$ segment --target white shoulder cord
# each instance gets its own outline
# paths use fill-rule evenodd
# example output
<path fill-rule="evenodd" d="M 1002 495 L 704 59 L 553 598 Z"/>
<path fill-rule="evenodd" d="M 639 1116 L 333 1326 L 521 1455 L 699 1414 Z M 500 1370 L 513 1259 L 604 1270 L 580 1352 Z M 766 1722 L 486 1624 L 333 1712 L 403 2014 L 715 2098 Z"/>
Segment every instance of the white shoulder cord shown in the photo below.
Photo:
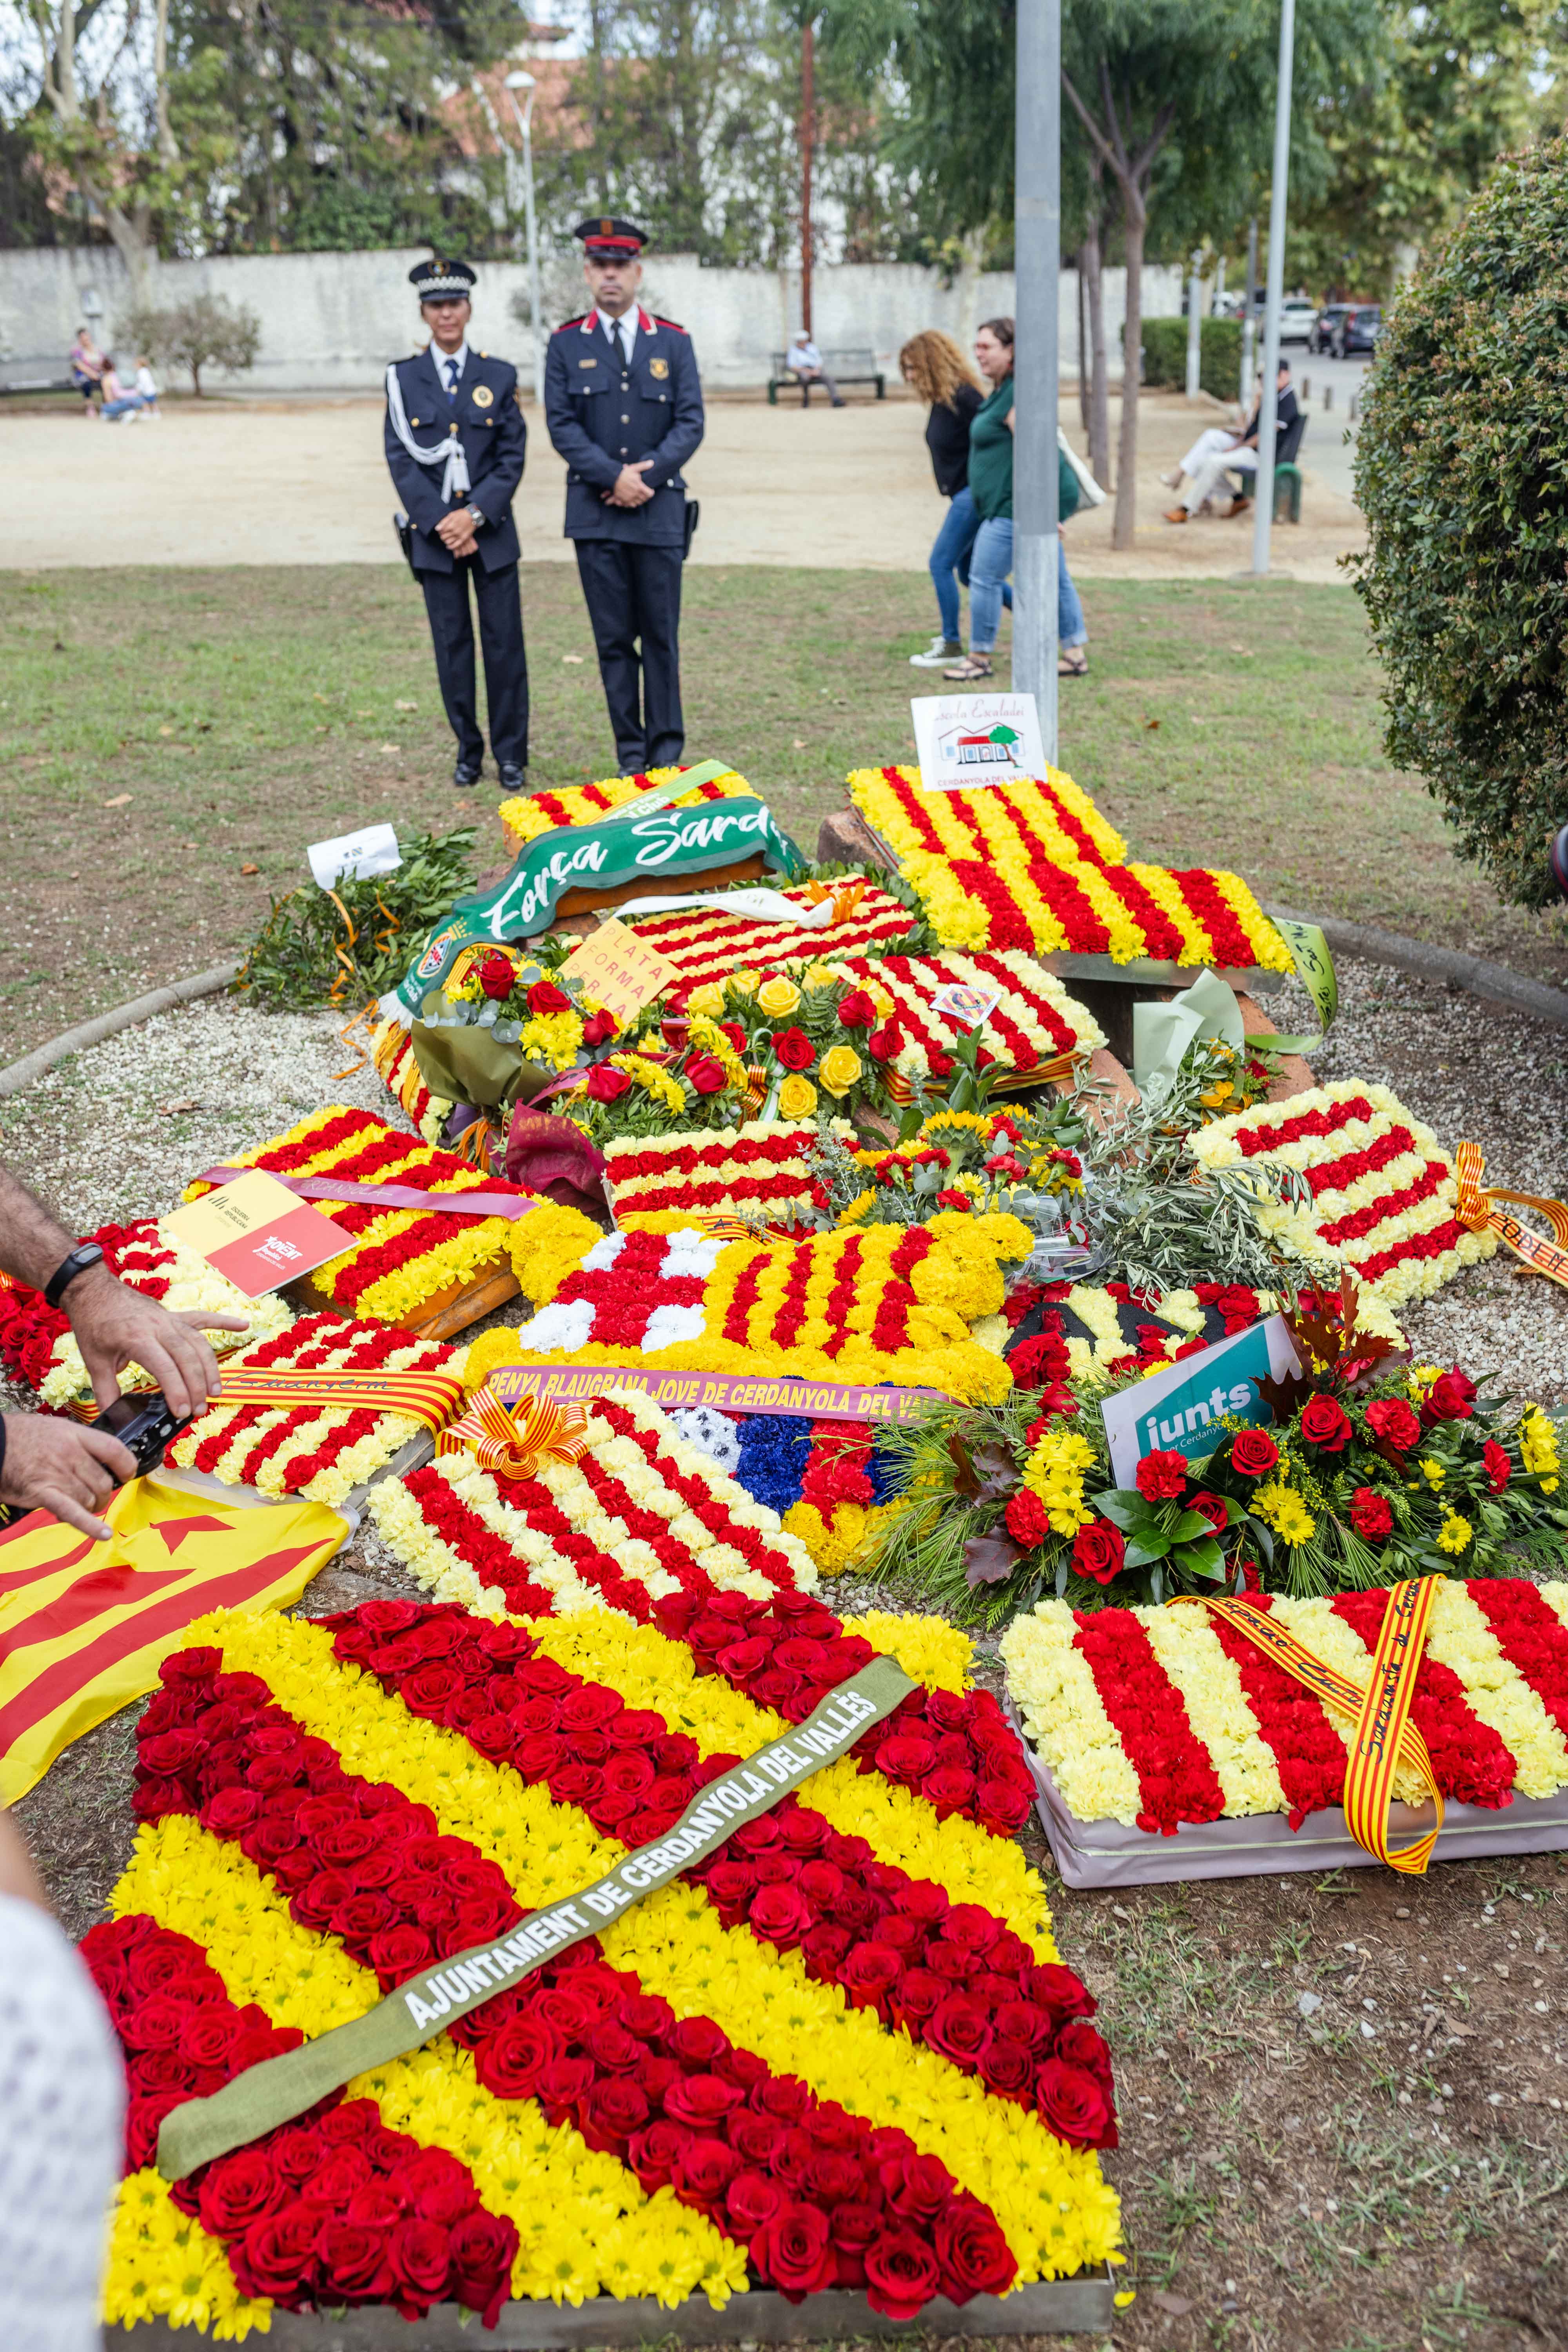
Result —
<path fill-rule="evenodd" d="M 389 414 L 395 433 L 409 456 L 421 466 L 431 467 L 444 462 L 446 469 L 441 488 L 442 498 L 448 501 L 467 494 L 471 487 L 468 464 L 459 436 L 453 434 L 432 446 L 423 447 L 415 442 L 408 424 L 395 363 L 390 363 L 386 374 L 386 394 Z"/>

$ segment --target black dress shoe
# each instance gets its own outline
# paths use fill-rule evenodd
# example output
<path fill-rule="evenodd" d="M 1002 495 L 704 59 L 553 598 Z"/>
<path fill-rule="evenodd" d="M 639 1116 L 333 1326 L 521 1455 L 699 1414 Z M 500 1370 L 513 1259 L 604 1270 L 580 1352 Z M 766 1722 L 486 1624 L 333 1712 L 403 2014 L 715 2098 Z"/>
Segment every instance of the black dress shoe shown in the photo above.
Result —
<path fill-rule="evenodd" d="M 524 792 L 526 788 L 526 767 L 523 763 L 499 763 L 500 784 L 504 792 L 516 793 Z"/>
<path fill-rule="evenodd" d="M 459 760 L 455 765 L 452 780 L 455 788 L 470 788 L 478 784 L 481 778 L 482 763 L 471 763 Z"/>

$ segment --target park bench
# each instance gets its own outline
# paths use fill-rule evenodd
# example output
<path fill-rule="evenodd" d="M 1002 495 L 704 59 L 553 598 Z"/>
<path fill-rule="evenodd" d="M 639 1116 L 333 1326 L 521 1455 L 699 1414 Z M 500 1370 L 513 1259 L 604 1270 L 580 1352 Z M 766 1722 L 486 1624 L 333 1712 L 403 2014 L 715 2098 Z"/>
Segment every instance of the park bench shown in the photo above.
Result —
<path fill-rule="evenodd" d="M 57 358 L 0 360 L 0 395 L 64 392 L 76 390 L 69 370 Z"/>
<path fill-rule="evenodd" d="M 1273 521 L 1300 522 L 1302 479 L 1297 459 L 1309 421 L 1306 409 L 1300 406 L 1297 419 L 1278 439 L 1273 477 Z M 1228 478 L 1240 496 L 1250 498 L 1256 494 L 1257 479 L 1256 473 L 1233 472 Z"/>
<path fill-rule="evenodd" d="M 868 348 L 837 348 L 822 350 L 823 371 L 841 387 L 847 383 L 873 383 L 876 396 L 879 401 L 885 397 L 885 375 L 877 366 L 875 352 Z M 772 371 L 767 387 L 768 404 L 776 405 L 777 391 L 795 387 L 796 377 L 785 369 L 786 353 L 778 351 L 770 354 Z M 809 404 L 810 391 L 820 386 L 800 385 L 802 407 Z"/>

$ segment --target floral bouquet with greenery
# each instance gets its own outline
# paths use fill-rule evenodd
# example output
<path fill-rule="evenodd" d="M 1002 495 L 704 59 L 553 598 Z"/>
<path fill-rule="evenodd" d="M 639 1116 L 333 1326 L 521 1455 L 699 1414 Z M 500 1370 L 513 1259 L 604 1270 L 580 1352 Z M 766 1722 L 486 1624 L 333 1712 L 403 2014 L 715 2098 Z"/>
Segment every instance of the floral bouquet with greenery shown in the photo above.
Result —
<path fill-rule="evenodd" d="M 876 1223 L 919 1224 L 945 1211 L 1014 1213 L 1037 1232 L 1070 1233 L 1070 1206 L 1082 1192 L 1083 1168 L 1075 1145 L 1084 1141 L 1082 1122 L 1059 1097 L 1053 1106 L 999 1113 L 937 1109 L 929 1114 L 912 1136 L 888 1149 L 860 1148 L 824 1129 L 805 1158 L 813 1183 L 814 1222 L 820 1229 Z"/>
<path fill-rule="evenodd" d="M 789 1120 L 809 1118 L 822 1111 L 851 1118 L 858 1110 L 896 1113 L 898 1105 L 889 1085 L 889 1071 L 903 1044 L 901 1034 L 889 1025 L 894 1001 L 873 984 L 861 986 L 823 963 L 809 965 L 797 978 L 779 972 L 742 971 L 686 992 L 679 1011 L 656 1011 L 649 1024 L 679 1051 L 688 1029 L 703 1021 L 719 1025 L 741 1056 L 755 1102 L 749 1115 Z"/>
<path fill-rule="evenodd" d="M 578 982 L 552 975 L 534 955 L 499 944 L 468 949 L 457 958 L 445 982 L 426 993 L 412 1029 L 414 1053 L 431 1092 L 488 1108 L 531 1098 L 560 1075 L 579 1066 L 616 1037 L 617 1025 L 611 1015 L 584 998 Z"/>

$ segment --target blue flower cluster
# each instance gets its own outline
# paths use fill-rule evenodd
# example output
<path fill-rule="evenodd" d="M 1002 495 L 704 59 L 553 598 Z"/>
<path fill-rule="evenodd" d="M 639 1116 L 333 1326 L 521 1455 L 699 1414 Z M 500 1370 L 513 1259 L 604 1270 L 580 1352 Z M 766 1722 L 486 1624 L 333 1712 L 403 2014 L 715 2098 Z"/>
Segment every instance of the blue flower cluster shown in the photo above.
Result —
<path fill-rule="evenodd" d="M 812 1445 L 812 1423 L 804 1417 L 760 1414 L 742 1416 L 739 1425 L 740 1462 L 732 1475 L 756 1500 L 784 1516 L 800 1497 L 802 1482 Z"/>

